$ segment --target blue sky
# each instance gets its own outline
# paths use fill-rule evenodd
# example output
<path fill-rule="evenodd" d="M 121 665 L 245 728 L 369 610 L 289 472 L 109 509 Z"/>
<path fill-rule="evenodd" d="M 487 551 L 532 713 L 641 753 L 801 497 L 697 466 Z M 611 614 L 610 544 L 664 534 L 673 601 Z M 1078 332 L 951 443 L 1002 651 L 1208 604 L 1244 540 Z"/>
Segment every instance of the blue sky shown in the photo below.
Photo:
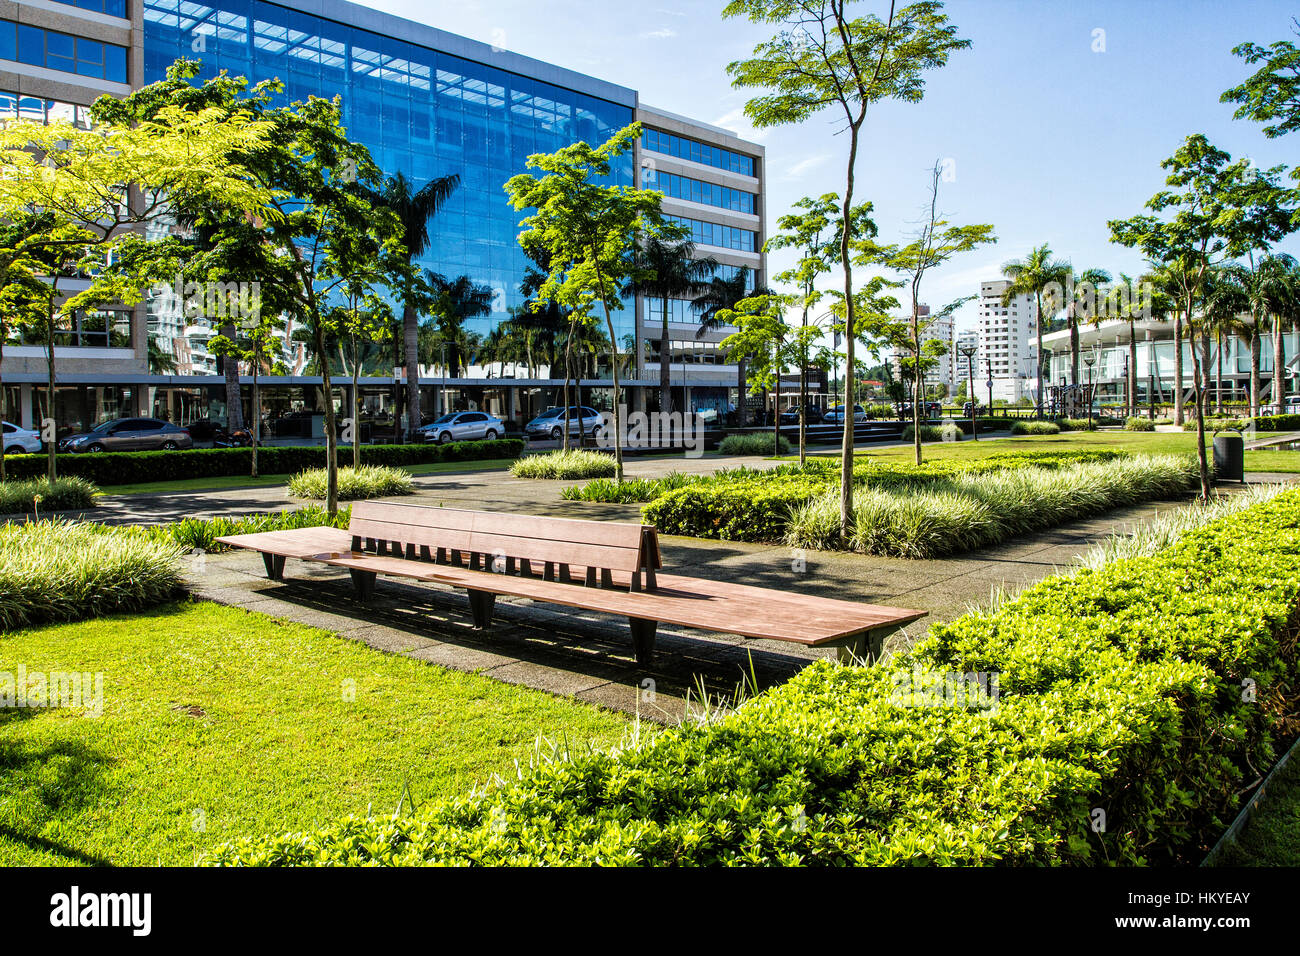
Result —
<path fill-rule="evenodd" d="M 1046 241 L 1079 269 L 1097 266 L 1136 274 L 1142 268 L 1139 255 L 1109 243 L 1106 220 L 1135 214 L 1164 181 L 1159 165 L 1190 133 L 1201 132 L 1235 157 L 1248 156 L 1260 167 L 1300 162 L 1300 134 L 1269 142 L 1254 122 L 1232 120 L 1232 106 L 1218 102 L 1220 94 L 1250 73 L 1230 48 L 1245 39 L 1266 44 L 1287 36 L 1296 5 L 1266 0 L 1145 0 L 1074 2 L 1063 0 L 950 0 L 946 12 L 973 46 L 927 77 L 927 95 L 920 105 L 882 104 L 867 118 L 856 195 L 873 201 L 882 241 L 904 240 L 921 219 L 930 169 L 937 159 L 951 159 L 955 180 L 941 184 L 939 207 L 954 224 L 993 223 L 999 243 L 959 258 L 926 278 L 921 297 L 935 307 L 978 290 L 979 280 L 999 277 L 1001 264 Z M 842 190 L 847 143 L 830 114 L 799 126 L 753 131 L 742 113 L 747 94 L 731 89 L 724 66 L 748 54 L 767 29 L 719 17 L 723 3 L 676 0 L 478 0 L 432 3 L 409 0 L 363 0 L 368 5 L 639 90 L 644 103 L 733 129 L 764 144 L 768 157 L 768 227 L 800 197 Z M 887 2 L 862 0 L 856 8 L 884 14 Z M 958 327 L 974 323 L 973 304 L 959 312 Z M 1281 248 L 1300 255 L 1300 243 L 1291 238 Z M 1098 30 L 1104 31 L 1104 52 L 1094 52 Z M 769 271 L 778 272 L 785 261 L 773 256 Z"/>

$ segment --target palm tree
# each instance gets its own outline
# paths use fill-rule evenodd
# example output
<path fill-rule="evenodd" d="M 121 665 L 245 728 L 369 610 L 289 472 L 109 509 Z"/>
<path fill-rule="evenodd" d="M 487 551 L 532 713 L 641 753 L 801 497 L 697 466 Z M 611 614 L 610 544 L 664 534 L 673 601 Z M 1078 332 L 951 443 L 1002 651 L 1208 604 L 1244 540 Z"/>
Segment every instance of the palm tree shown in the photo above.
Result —
<path fill-rule="evenodd" d="M 1291 290 L 1289 275 L 1295 260 L 1286 255 L 1264 255 L 1258 262 L 1252 261 L 1249 269 L 1239 267 L 1238 278 L 1245 287 L 1251 320 L 1251 376 L 1250 417 L 1261 415 L 1262 397 L 1259 355 L 1264 327 L 1270 324 L 1276 333 L 1275 348 L 1280 348 L 1281 338 L 1279 314 L 1287 311 Z M 1279 370 L 1275 368 L 1275 381 L 1279 378 Z"/>
<path fill-rule="evenodd" d="M 1207 275 L 1205 301 L 1206 318 L 1216 338 L 1216 412 L 1223 415 L 1223 362 L 1225 341 L 1232 337 L 1239 336 L 1250 340 L 1256 331 L 1254 323 L 1240 320 L 1241 314 L 1250 311 L 1248 288 L 1250 279 L 1249 271 L 1234 263 L 1211 270 Z M 1257 335 L 1252 342 L 1252 380 L 1257 383 L 1259 350 Z"/>
<path fill-rule="evenodd" d="M 1269 291 L 1274 354 L 1272 389 L 1273 396 L 1272 401 L 1277 415 L 1285 411 L 1286 386 L 1284 340 L 1285 331 L 1294 325 L 1300 293 L 1300 265 L 1295 258 L 1287 254 L 1276 254 L 1266 258 L 1268 266 L 1266 283 Z"/>
<path fill-rule="evenodd" d="M 151 335 L 148 340 L 148 346 L 147 361 L 149 373 L 155 375 L 162 375 L 175 374 L 178 368 L 178 364 L 174 353 L 162 349 L 156 337 Z"/>
<path fill-rule="evenodd" d="M 1023 294 L 1033 294 L 1036 304 L 1036 345 L 1038 390 L 1037 399 L 1037 417 L 1043 418 L 1045 403 L 1043 346 L 1042 342 L 1043 326 L 1047 319 L 1043 312 L 1043 294 L 1054 284 L 1063 286 L 1071 271 L 1068 264 L 1053 257 L 1050 247 L 1046 243 L 1036 247 L 1022 260 L 1012 260 L 1004 264 L 1002 272 L 1011 283 L 1003 296 L 1003 305 L 1008 305 L 1016 297 Z"/>
<path fill-rule="evenodd" d="M 693 300 L 693 307 L 700 311 L 697 339 L 710 332 L 718 331 L 727 325 L 718 317 L 725 311 L 734 311 L 741 300 L 754 296 L 767 294 L 767 290 L 749 290 L 749 269 L 741 266 L 731 277 L 714 276 L 702 294 Z M 747 363 L 743 357 L 739 357 L 737 363 L 738 400 L 737 413 L 737 426 L 745 425 L 744 411 L 747 381 Z M 661 363 L 664 357 L 661 353 Z"/>
<path fill-rule="evenodd" d="M 699 294 L 706 281 L 716 274 L 719 264 L 711 257 L 696 259 L 694 243 L 689 240 L 668 241 L 652 236 L 634 252 L 633 279 L 622 289 L 625 296 L 637 295 L 661 301 L 662 316 L 659 357 L 660 411 L 666 414 L 672 412 L 669 313 L 669 299 L 682 298 Z"/>
<path fill-rule="evenodd" d="M 1080 320 L 1096 319 L 1097 313 L 1096 290 L 1111 281 L 1112 277 L 1108 270 L 1093 268 L 1072 276 L 1072 288 L 1071 299 L 1066 308 L 1066 319 L 1070 334 L 1071 364 L 1071 384 L 1077 387 L 1080 383 L 1079 375 L 1080 355 Z"/>
<path fill-rule="evenodd" d="M 459 378 L 464 348 L 473 341 L 464 332 L 463 326 L 468 319 L 491 314 L 495 294 L 492 287 L 476 283 L 465 274 L 452 279 L 425 269 L 425 278 L 431 292 L 431 300 L 434 323 L 447 350 L 447 363 L 451 378 Z"/>
<path fill-rule="evenodd" d="M 421 426 L 418 347 L 419 331 L 419 311 L 427 305 L 427 291 L 412 265 L 428 250 L 430 243 L 429 221 L 441 210 L 460 183 L 460 175 L 451 174 L 433 180 L 413 191 L 411 182 L 400 171 L 385 179 L 379 191 L 371 191 L 369 197 L 372 203 L 395 214 L 402 227 L 402 251 L 409 270 L 396 291 L 403 308 L 402 316 L 407 392 L 408 435 Z"/>

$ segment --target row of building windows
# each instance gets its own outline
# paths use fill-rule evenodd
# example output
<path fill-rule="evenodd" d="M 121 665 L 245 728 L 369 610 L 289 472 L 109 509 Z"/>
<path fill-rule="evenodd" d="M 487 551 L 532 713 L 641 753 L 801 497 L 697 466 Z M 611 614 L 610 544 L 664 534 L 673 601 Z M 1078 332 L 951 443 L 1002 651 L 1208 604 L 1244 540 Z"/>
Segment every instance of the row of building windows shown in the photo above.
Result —
<path fill-rule="evenodd" d="M 670 364 L 688 364 L 721 365 L 728 364 L 726 351 L 720 344 L 695 340 L 670 340 Z M 646 339 L 646 362 L 660 363 L 659 339 Z"/>
<path fill-rule="evenodd" d="M 756 198 L 752 193 L 648 168 L 643 177 L 645 188 L 658 190 L 670 197 L 749 214 L 754 214 Z"/>
<path fill-rule="evenodd" d="M 56 2 L 90 11 L 120 18 L 127 18 L 126 0 L 54 0 Z"/>
<path fill-rule="evenodd" d="M 86 129 L 90 129 L 89 107 L 77 105 L 4 91 L 0 91 L 0 121 L 20 118 L 42 123 L 64 121 Z"/>
<path fill-rule="evenodd" d="M 757 235 L 755 231 L 676 216 L 665 216 L 664 220 L 682 225 L 690 231 L 690 238 L 694 243 L 715 246 L 739 251 L 752 252 L 756 251 Z"/>
<path fill-rule="evenodd" d="M 0 19 L 0 58 L 78 75 L 123 83 L 127 82 L 127 51 L 125 47 Z"/>
<path fill-rule="evenodd" d="M 652 129 L 645 129 L 641 140 L 643 149 L 750 176 L 755 176 L 754 158 L 688 138 Z"/>

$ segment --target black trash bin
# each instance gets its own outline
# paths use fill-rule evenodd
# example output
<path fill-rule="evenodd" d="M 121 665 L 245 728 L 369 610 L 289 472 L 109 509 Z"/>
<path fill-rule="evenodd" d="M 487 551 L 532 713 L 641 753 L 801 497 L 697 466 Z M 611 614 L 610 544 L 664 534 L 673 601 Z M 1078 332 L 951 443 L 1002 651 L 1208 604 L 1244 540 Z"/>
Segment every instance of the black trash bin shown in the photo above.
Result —
<path fill-rule="evenodd" d="M 1213 438 L 1213 458 L 1217 478 L 1223 480 L 1234 480 L 1244 482 L 1244 438 L 1239 434 L 1221 435 L 1216 432 Z"/>

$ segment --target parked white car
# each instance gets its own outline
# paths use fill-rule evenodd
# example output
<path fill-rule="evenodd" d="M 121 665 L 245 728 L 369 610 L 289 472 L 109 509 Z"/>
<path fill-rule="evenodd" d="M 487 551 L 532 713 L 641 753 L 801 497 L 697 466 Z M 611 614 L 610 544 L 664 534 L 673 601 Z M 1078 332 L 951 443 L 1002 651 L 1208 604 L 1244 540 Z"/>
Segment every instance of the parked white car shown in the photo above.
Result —
<path fill-rule="evenodd" d="M 7 422 L 3 422 L 3 454 L 20 453 L 37 453 L 41 451 L 43 446 L 38 432 L 20 427 Z"/>
<path fill-rule="evenodd" d="M 432 422 L 417 429 L 425 442 L 447 443 L 455 441 L 495 440 L 504 436 L 506 431 L 504 422 L 489 414 L 477 411 L 465 411 L 445 414 Z"/>

